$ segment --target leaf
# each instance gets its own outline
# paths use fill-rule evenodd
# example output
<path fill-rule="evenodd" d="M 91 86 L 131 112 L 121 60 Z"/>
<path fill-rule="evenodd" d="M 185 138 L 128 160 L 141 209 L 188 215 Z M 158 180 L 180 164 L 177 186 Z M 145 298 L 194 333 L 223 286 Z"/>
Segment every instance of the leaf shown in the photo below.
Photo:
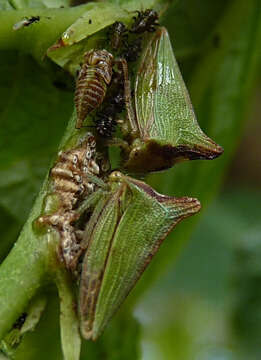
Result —
<path fill-rule="evenodd" d="M 57 149 L 57 143 L 62 134 L 72 108 L 72 94 L 55 88 L 47 74 L 31 58 L 22 56 L 15 53 L 2 53 L 0 64 L 1 81 L 0 88 L 0 124 L 1 128 L 0 139 L 0 170 L 2 175 L 0 181 L 0 204 L 21 223 L 25 221 L 32 206 L 35 196 L 39 190 L 42 182 L 50 163 L 51 158 Z"/>
<path fill-rule="evenodd" d="M 1 32 L 0 43 L 0 50 L 18 50 L 31 55 L 40 63 L 42 63 L 46 55 L 47 50 L 73 22 L 85 12 L 90 6 L 90 4 L 80 6 L 60 8 L 45 8 L 39 7 L 27 8 L 23 8 L 19 10 L 11 11 L 1 11 L 0 34 Z M 36 21 L 27 26 L 18 26 L 17 29 L 15 25 L 29 17 L 38 17 L 40 21 Z"/>
<path fill-rule="evenodd" d="M 2 261 L 11 249 L 11 248 L 21 229 L 22 224 L 20 223 L 4 209 L 0 206 L 0 216 L 1 220 L 0 225 L 0 262 L 3 262 Z"/>
<path fill-rule="evenodd" d="M 68 0 L 1 0 L 0 5 L 0 9 L 6 10 L 11 9 L 17 9 L 15 10 L 26 8 L 35 8 L 37 7 L 42 8 L 40 7 L 46 8 L 44 7 L 57 8 L 62 7 L 69 6 L 70 1 Z"/>
<path fill-rule="evenodd" d="M 82 60 L 82 57 L 85 52 L 97 46 L 99 42 L 106 45 L 107 39 L 107 34 L 100 31 L 111 25 L 116 21 L 123 21 L 128 24 L 132 19 L 135 11 L 141 11 L 147 8 L 154 8 L 159 11 L 160 11 L 164 2 L 163 0 L 146 0 L 141 3 L 137 1 L 127 1 L 120 5 L 115 4 L 112 2 L 90 3 L 83 14 L 67 29 L 63 33 L 56 43 L 51 46 L 48 50 L 48 56 L 57 64 L 67 69 L 74 75 Z M 168 2 L 165 2 L 165 6 L 167 6 Z"/>

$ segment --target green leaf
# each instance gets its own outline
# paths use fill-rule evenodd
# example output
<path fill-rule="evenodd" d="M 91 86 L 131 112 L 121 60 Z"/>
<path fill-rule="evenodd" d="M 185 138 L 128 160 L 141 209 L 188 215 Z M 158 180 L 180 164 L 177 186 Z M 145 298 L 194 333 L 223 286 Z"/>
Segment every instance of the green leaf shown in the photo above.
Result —
<path fill-rule="evenodd" d="M 12 246 L 15 240 L 18 236 L 22 226 L 22 224 L 20 223 L 7 211 L 1 207 L 0 208 L 0 216 L 1 220 L 0 225 L 0 232 L 1 236 L 0 245 L 0 262 L 3 262 L 2 261 L 11 249 Z"/>
<path fill-rule="evenodd" d="M 18 50 L 33 55 L 38 62 L 42 63 L 45 57 L 47 49 L 54 44 L 64 31 L 93 4 L 90 4 L 68 8 L 38 8 L 23 9 L 14 11 L 1 11 L 0 14 L 1 18 L 0 27 L 0 50 Z M 19 27 L 16 31 L 14 26 L 28 17 L 40 17 L 39 21 L 35 22 L 28 26 Z"/>
<path fill-rule="evenodd" d="M 63 33 L 57 42 L 53 46 L 48 49 L 48 56 L 56 63 L 62 67 L 67 69 L 74 75 L 82 61 L 82 57 L 85 52 L 95 47 L 100 43 L 106 45 L 108 33 L 100 31 L 113 24 L 116 21 L 122 21 L 129 24 L 133 17 L 135 11 L 141 11 L 147 8 L 153 8 L 159 11 L 163 8 L 163 4 L 167 7 L 168 3 L 161 0 L 146 0 L 141 3 L 137 1 L 126 1 L 120 5 L 112 2 L 98 3 L 90 3 L 85 12 L 67 29 Z"/>
<path fill-rule="evenodd" d="M 21 223 L 25 221 L 48 168 L 52 155 L 57 151 L 57 141 L 61 136 L 66 123 L 72 110 L 72 94 L 58 89 L 51 83 L 56 81 L 50 78 L 30 57 L 25 57 L 12 52 L 2 53 L 0 61 L 1 82 L 0 87 L 0 124 L 1 128 L 0 139 L 0 169 L 1 173 L 0 186 L 0 204 Z"/>

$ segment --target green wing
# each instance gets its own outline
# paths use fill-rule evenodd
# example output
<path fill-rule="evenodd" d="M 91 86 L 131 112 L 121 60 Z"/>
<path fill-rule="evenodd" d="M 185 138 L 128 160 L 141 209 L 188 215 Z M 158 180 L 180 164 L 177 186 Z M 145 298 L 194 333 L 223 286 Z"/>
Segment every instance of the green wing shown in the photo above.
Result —
<path fill-rule="evenodd" d="M 96 339 L 102 331 L 112 316 L 119 307 L 133 287 L 167 235 L 178 222 L 200 210 L 200 204 L 196 199 L 188 198 L 179 198 L 167 197 L 159 194 L 143 182 L 124 176 L 124 180 L 127 184 L 129 193 L 132 197 L 124 211 L 115 230 L 104 273 L 95 312 L 92 337 Z"/>

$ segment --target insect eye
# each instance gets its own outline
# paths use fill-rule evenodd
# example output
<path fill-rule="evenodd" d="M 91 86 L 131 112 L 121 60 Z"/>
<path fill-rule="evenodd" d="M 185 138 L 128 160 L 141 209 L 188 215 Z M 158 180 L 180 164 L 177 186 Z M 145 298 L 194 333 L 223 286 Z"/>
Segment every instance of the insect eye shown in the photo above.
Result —
<path fill-rule="evenodd" d="M 77 165 L 76 164 L 78 163 L 78 159 L 77 155 L 74 155 L 73 158 L 73 164 Z"/>
<path fill-rule="evenodd" d="M 92 155 L 92 153 L 89 149 L 87 152 L 86 150 L 86 159 L 89 159 L 87 160 L 91 159 Z"/>

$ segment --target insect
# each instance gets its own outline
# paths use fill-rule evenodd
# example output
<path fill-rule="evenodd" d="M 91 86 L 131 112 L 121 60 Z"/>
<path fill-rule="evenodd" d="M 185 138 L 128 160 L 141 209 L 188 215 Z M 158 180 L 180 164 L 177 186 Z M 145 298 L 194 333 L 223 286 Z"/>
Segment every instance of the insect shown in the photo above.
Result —
<path fill-rule="evenodd" d="M 25 17 L 27 18 L 25 18 L 13 25 L 13 30 L 15 30 L 15 31 L 20 29 L 24 27 L 30 26 L 30 25 L 39 21 L 40 21 L 40 16 L 33 16 L 29 18 Z"/>
<path fill-rule="evenodd" d="M 114 73 L 111 86 L 110 87 L 110 92 L 106 98 L 103 105 L 102 110 L 96 113 L 95 123 L 95 127 L 98 134 L 102 137 L 107 138 L 111 138 L 114 132 L 117 125 L 117 120 L 118 114 L 122 112 L 124 108 L 125 104 L 124 89 L 123 80 L 123 75 L 120 71 Z"/>
<path fill-rule="evenodd" d="M 130 42 L 126 42 L 124 47 L 123 52 L 121 55 L 127 62 L 133 62 L 137 60 L 138 60 L 139 57 L 142 49 L 142 38 L 140 37 L 138 37 L 136 38 Z"/>
<path fill-rule="evenodd" d="M 156 26 L 159 26 L 158 21 L 159 17 L 157 12 L 152 9 L 148 9 L 143 12 L 138 11 L 138 17 L 134 17 L 134 22 L 131 27 L 130 32 L 140 34 L 146 32 L 144 31 L 153 32 L 156 30 Z"/>
<path fill-rule="evenodd" d="M 121 22 L 116 21 L 111 27 L 111 28 L 109 32 L 111 33 L 111 39 L 110 43 L 113 50 L 118 50 L 121 45 L 123 37 L 126 37 L 127 35 L 127 29 L 125 25 Z"/>
<path fill-rule="evenodd" d="M 96 144 L 94 136 L 89 132 L 84 142 L 74 149 L 59 153 L 58 160 L 49 173 L 53 181 L 53 193 L 47 197 L 44 214 L 37 219 L 37 225 L 49 225 L 58 230 L 61 239 L 59 251 L 59 255 L 61 259 L 65 264 L 67 268 L 72 269 L 75 259 L 80 251 L 78 239 L 74 230 L 73 224 L 81 216 L 75 211 L 79 201 L 88 195 L 94 192 L 98 187 L 103 185 L 103 181 L 96 176 L 100 174 L 100 168 L 96 161 Z"/>
<path fill-rule="evenodd" d="M 173 52 L 167 30 L 161 26 L 151 35 L 147 46 L 143 51 L 134 83 L 134 107 L 133 107 L 130 83 L 127 78 L 127 63 L 122 63 L 125 75 L 124 88 L 127 113 L 128 133 L 126 139 L 129 144 L 125 149 L 124 164 L 125 169 L 131 173 L 143 173 L 162 170 L 172 167 L 176 163 L 182 160 L 205 159 L 213 159 L 222 154 L 223 149 L 203 133 L 198 124 L 190 101 L 189 96 Z"/>
<path fill-rule="evenodd" d="M 115 131 L 115 130 L 117 123 L 115 119 L 118 111 L 117 110 L 117 105 L 112 103 L 112 104 L 108 105 L 103 111 L 96 114 L 96 116 L 97 116 L 95 120 L 96 128 L 97 133 L 102 137 L 109 138 L 112 136 Z"/>
<path fill-rule="evenodd" d="M 27 317 L 27 313 L 23 312 L 25 313 L 22 313 L 21 315 L 16 321 L 13 326 L 13 328 L 20 329 L 23 325 Z"/>
<path fill-rule="evenodd" d="M 111 189 L 106 192 L 101 193 L 99 199 L 96 198 L 96 205 L 84 232 L 82 246 L 86 248 L 81 272 L 78 308 L 81 326 L 81 331 L 84 338 L 94 340 L 99 336 L 110 319 L 129 293 L 149 263 L 163 241 L 176 224 L 185 218 L 194 214 L 200 210 L 200 203 L 195 199 L 186 197 L 178 198 L 166 196 L 159 194 L 143 182 L 124 175 L 118 172 L 114 172 L 109 176 L 108 183 Z"/>
<path fill-rule="evenodd" d="M 77 81 L 74 101 L 76 106 L 77 118 L 76 128 L 81 128 L 83 122 L 87 115 L 101 104 L 106 94 L 107 88 L 111 81 L 112 75 L 112 68 L 114 63 L 114 59 L 112 54 L 105 50 L 91 50 L 84 54 L 84 62 L 80 71 Z"/>

